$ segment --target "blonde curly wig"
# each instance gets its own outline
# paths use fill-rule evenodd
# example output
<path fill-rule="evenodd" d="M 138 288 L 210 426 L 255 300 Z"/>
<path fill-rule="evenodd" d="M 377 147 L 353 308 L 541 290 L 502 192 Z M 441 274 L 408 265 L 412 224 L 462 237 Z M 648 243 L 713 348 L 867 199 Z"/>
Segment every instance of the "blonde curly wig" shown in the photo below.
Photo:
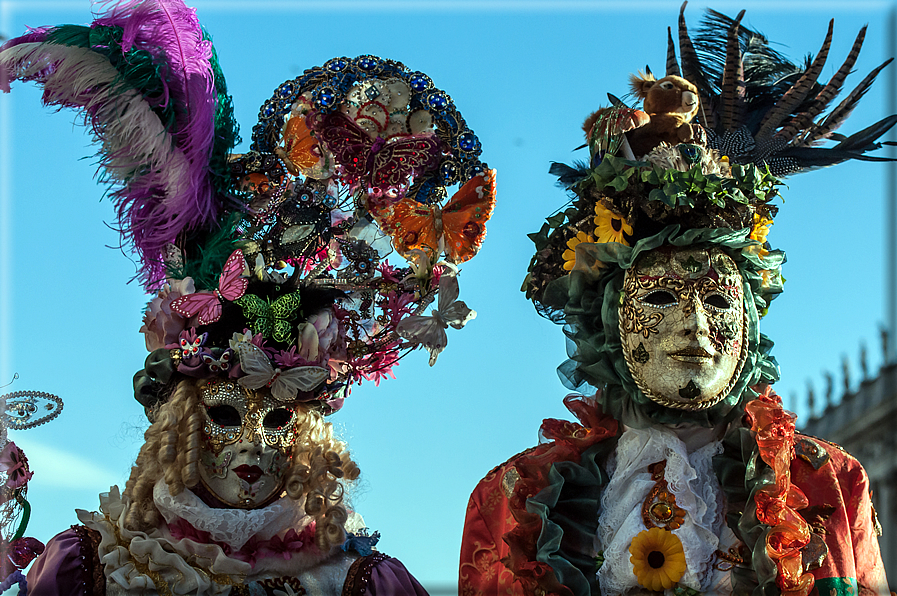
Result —
<path fill-rule="evenodd" d="M 163 477 L 172 495 L 180 494 L 185 488 L 193 488 L 199 481 L 200 452 L 202 441 L 203 417 L 199 387 L 208 381 L 181 379 L 166 402 L 155 410 L 152 423 L 145 433 L 145 441 L 132 468 L 124 493 L 131 503 L 124 523 L 130 530 L 149 531 L 161 522 L 161 516 L 153 501 L 153 487 Z M 316 544 L 323 552 L 345 541 L 346 508 L 343 502 L 344 490 L 343 481 L 353 481 L 359 476 L 359 469 L 350 456 L 345 444 L 334 437 L 332 427 L 315 408 L 301 405 L 297 410 L 297 439 L 293 448 L 292 463 L 286 472 L 284 489 L 287 495 L 296 500 L 306 497 L 305 512 L 316 520 Z"/>

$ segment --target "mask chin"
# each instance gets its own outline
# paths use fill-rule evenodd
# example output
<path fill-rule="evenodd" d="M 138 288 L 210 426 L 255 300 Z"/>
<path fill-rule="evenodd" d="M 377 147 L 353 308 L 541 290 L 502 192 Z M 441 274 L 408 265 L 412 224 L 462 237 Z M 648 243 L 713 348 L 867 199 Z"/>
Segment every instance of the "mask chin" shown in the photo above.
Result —
<path fill-rule="evenodd" d="M 680 248 L 666 247 L 645 254 L 626 274 L 619 316 L 621 341 L 627 366 L 639 389 L 652 401 L 668 408 L 696 411 L 711 408 L 726 397 L 736 382 L 747 358 L 747 342 L 742 277 L 731 258 L 719 249 Z"/>
<path fill-rule="evenodd" d="M 286 472 L 292 460 L 279 451 L 266 445 L 239 443 L 225 447 L 217 456 L 212 451 L 202 450 L 200 460 L 199 475 L 204 489 L 214 498 L 228 507 L 234 508 L 251 509 L 265 506 L 282 495 Z"/>

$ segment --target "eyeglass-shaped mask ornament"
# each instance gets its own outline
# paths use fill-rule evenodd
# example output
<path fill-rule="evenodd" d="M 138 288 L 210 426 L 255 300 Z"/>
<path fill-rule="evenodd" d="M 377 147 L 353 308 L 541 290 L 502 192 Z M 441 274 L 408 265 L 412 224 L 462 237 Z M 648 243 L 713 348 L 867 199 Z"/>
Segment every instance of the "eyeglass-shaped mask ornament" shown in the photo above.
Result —
<path fill-rule="evenodd" d="M 638 387 L 651 400 L 665 407 L 684 410 L 701 410 L 713 407 L 728 395 L 741 373 L 747 354 L 747 345 L 742 276 L 733 260 L 720 249 L 662 247 L 642 256 L 626 273 L 619 315 L 619 329 L 627 366 Z"/>
<path fill-rule="evenodd" d="M 201 388 L 201 406 L 204 417 L 200 472 L 201 481 L 207 490 L 220 501 L 233 508 L 251 509 L 267 505 L 282 492 L 286 473 L 292 462 L 292 449 L 298 437 L 298 406 L 278 401 L 266 393 L 247 389 L 232 381 L 215 380 Z"/>

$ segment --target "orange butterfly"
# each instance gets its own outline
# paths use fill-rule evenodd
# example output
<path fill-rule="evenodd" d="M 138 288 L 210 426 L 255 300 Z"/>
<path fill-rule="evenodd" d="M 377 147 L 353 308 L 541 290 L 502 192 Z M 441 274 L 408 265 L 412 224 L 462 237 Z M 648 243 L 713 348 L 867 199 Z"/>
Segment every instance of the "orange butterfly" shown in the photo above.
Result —
<path fill-rule="evenodd" d="M 422 249 L 432 256 L 438 256 L 440 241 L 444 239 L 444 250 L 450 262 L 459 263 L 469 260 L 478 252 L 486 233 L 485 224 L 491 217 L 495 203 L 495 170 L 487 170 L 472 178 L 457 191 L 445 206 L 419 204 L 414 198 L 406 198 L 395 204 L 383 223 L 383 230 L 391 235 L 396 249 L 403 256 L 413 249 Z"/>
<path fill-rule="evenodd" d="M 280 143 L 274 150 L 275 154 L 282 160 L 290 173 L 294 175 L 301 175 L 317 179 L 323 179 L 329 177 L 332 165 L 332 158 L 327 151 L 323 151 L 308 124 L 306 115 L 299 113 L 294 113 L 286 123 Z"/>

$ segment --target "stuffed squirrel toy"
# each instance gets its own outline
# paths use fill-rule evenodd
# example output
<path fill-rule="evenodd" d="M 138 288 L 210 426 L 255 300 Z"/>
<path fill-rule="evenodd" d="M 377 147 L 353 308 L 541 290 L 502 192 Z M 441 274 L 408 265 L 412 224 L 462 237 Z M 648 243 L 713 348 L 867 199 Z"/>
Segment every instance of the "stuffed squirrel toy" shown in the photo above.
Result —
<path fill-rule="evenodd" d="M 667 76 L 657 81 L 649 71 L 646 75 L 632 75 L 630 81 L 631 89 L 643 102 L 643 110 L 648 116 L 645 123 L 626 132 L 626 137 L 634 155 L 639 158 L 647 154 L 662 142 L 666 142 L 672 145 L 697 142 L 695 138 L 700 138 L 702 132 L 698 126 L 693 127 L 690 123 L 696 115 L 699 107 L 699 100 L 696 86 L 679 76 Z M 607 108 L 603 108 L 590 115 L 582 126 L 588 138 L 593 126 Z"/>

